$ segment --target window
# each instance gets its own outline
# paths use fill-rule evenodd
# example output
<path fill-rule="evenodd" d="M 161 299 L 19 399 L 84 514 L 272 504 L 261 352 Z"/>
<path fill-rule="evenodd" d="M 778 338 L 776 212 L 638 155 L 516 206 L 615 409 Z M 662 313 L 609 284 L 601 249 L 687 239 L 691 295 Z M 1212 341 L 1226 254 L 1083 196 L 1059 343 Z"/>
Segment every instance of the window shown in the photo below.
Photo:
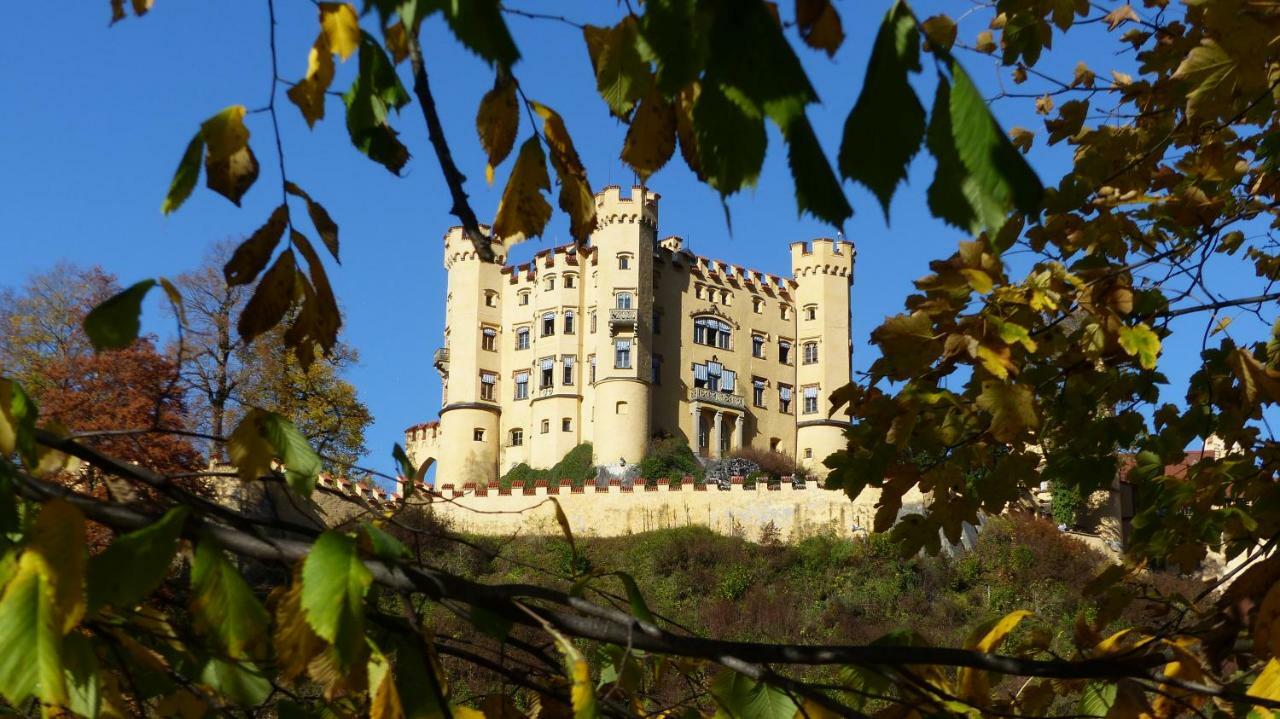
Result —
<path fill-rule="evenodd" d="M 521 328 L 516 330 L 516 341 L 515 350 L 525 350 L 529 349 L 530 343 L 530 332 L 529 328 Z"/>
<path fill-rule="evenodd" d="M 735 390 L 736 373 L 730 370 L 724 369 L 722 364 L 716 361 L 711 361 L 704 364 L 694 364 L 694 386 L 711 390 L 731 393 Z"/>
<path fill-rule="evenodd" d="M 804 308 L 805 319 L 811 321 L 816 319 L 817 309 L 817 305 L 809 305 Z"/>
<path fill-rule="evenodd" d="M 631 256 L 627 254 L 619 254 L 617 257 L 618 269 L 622 270 L 626 270 L 630 269 L 631 261 Z"/>
<path fill-rule="evenodd" d="M 565 417 L 567 418 L 562 418 L 562 432 L 572 432 L 572 425 L 571 418 Z"/>
<path fill-rule="evenodd" d="M 589 364 L 590 368 L 589 375 L 589 381 L 593 384 L 596 380 L 596 355 L 590 355 L 588 359 Z"/>
<path fill-rule="evenodd" d="M 791 342 L 783 340 L 780 340 L 778 344 L 778 359 L 781 364 L 788 365 L 791 363 L 790 352 L 792 348 Z"/>
<path fill-rule="evenodd" d="M 818 362 L 818 342 L 805 342 L 802 347 L 803 352 L 802 357 L 803 364 L 814 364 Z"/>
<path fill-rule="evenodd" d="M 730 294 L 728 291 L 722 290 L 720 294 L 721 304 L 727 305 L 731 304 L 730 299 Z"/>
<path fill-rule="evenodd" d="M 802 413 L 807 414 L 812 414 L 818 412 L 818 387 L 814 386 L 804 388 Z"/>
<path fill-rule="evenodd" d="M 482 349 L 488 351 L 496 351 L 496 335 L 497 333 L 495 329 L 486 327 L 482 329 Z"/>
<path fill-rule="evenodd" d="M 484 440 L 485 430 L 482 428 L 473 428 L 473 440 L 479 442 L 483 442 Z"/>
<path fill-rule="evenodd" d="M 698 299 L 702 299 L 703 293 L 703 287 L 699 284 L 695 284 L 695 297 Z"/>
<path fill-rule="evenodd" d="M 651 357 L 652 379 L 652 384 L 660 384 L 661 380 L 661 372 L 662 356 L 654 353 Z"/>
<path fill-rule="evenodd" d="M 524 306 L 529 305 L 530 291 L 521 291 L 518 296 L 518 301 L 519 305 Z"/>
<path fill-rule="evenodd" d="M 569 335 L 573 335 L 575 332 L 575 313 L 568 309 L 564 314 L 563 324 L 564 330 L 564 334 Z"/>
<path fill-rule="evenodd" d="M 766 380 L 755 376 L 752 381 L 753 389 L 753 404 L 757 407 L 765 407 L 765 394 Z"/>
<path fill-rule="evenodd" d="M 514 376 L 515 392 L 514 398 L 518 400 L 523 400 L 528 398 L 529 373 L 528 371 L 517 372 Z"/>
<path fill-rule="evenodd" d="M 493 401 L 495 397 L 495 390 L 497 378 L 496 374 L 489 372 L 481 372 L 480 376 L 481 380 L 481 387 L 480 396 L 482 400 Z"/>
<path fill-rule="evenodd" d="M 753 334 L 752 339 L 752 355 L 757 358 L 765 358 L 764 350 L 765 338 L 763 335 Z"/>
<path fill-rule="evenodd" d="M 590 333 L 595 334 L 597 330 L 597 313 L 593 310 L 590 314 Z"/>
<path fill-rule="evenodd" d="M 564 356 L 562 360 L 562 384 L 566 386 L 572 386 L 574 383 L 575 356 Z"/>
<path fill-rule="evenodd" d="M 763 314 L 764 308 L 764 301 L 759 298 L 754 298 L 752 303 L 753 307 L 753 312 L 757 314 Z"/>
<path fill-rule="evenodd" d="M 543 314 L 542 319 L 542 336 L 552 336 L 555 332 L 555 312 L 548 312 Z"/>
<path fill-rule="evenodd" d="M 787 414 L 791 414 L 791 405 L 793 388 L 789 385 L 779 384 L 779 408 L 782 413 Z"/>
<path fill-rule="evenodd" d="M 804 459 L 812 459 L 813 455 L 813 451 L 812 448 L 804 448 Z"/>
<path fill-rule="evenodd" d="M 555 289 L 555 277 L 556 276 L 552 275 L 547 277 L 544 283 L 544 289 L 547 291 L 551 291 Z"/>
<path fill-rule="evenodd" d="M 789 306 L 785 305 L 780 305 L 780 316 L 782 320 L 790 320 L 790 310 Z"/>
<path fill-rule="evenodd" d="M 489 307 L 496 307 L 498 303 L 498 293 L 493 291 L 485 291 L 484 298 L 485 305 Z"/>
<path fill-rule="evenodd" d="M 510 446 L 523 446 L 523 429 L 514 429 L 510 431 Z"/>
<path fill-rule="evenodd" d="M 651 320 L 652 330 L 653 334 L 661 334 L 661 315 L 655 311 L 652 313 Z"/>
<path fill-rule="evenodd" d="M 630 309 L 632 306 L 632 294 L 629 292 L 619 292 L 616 296 L 616 309 Z"/>
<path fill-rule="evenodd" d="M 769 442 L 770 450 L 775 452 L 779 451 L 781 439 L 776 437 L 772 437 Z"/>
<path fill-rule="evenodd" d="M 553 385 L 554 358 L 543 358 L 540 362 L 540 378 L 539 389 L 550 389 Z"/>
<path fill-rule="evenodd" d="M 729 324 L 716 319 L 703 317 L 694 319 L 694 342 L 723 349 L 730 349 L 731 332 Z"/>
<path fill-rule="evenodd" d="M 627 339 L 618 339 L 615 344 L 615 368 L 622 369 L 631 369 L 631 340 Z"/>
<path fill-rule="evenodd" d="M 628 402 L 624 401 L 618 401 L 615 406 L 615 413 L 618 415 L 627 415 L 629 412 Z"/>
<path fill-rule="evenodd" d="M 566 289 L 575 288 L 575 275 L 569 274 L 564 275 L 564 286 Z"/>
<path fill-rule="evenodd" d="M 549 420 L 543 419 L 540 426 L 540 430 L 542 434 L 546 434 L 550 432 L 550 427 Z"/>

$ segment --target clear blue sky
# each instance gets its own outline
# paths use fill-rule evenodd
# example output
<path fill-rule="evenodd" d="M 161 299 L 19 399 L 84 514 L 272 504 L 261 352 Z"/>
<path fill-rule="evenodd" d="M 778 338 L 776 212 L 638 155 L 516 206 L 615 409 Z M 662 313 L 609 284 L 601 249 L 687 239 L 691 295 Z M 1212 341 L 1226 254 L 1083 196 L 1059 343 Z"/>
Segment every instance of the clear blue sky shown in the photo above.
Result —
<path fill-rule="evenodd" d="M 212 241 L 248 235 L 280 200 L 268 115 L 251 115 L 248 127 L 263 171 L 240 209 L 201 186 L 176 214 L 164 218 L 158 209 L 179 157 L 201 120 L 228 105 L 265 106 L 271 85 L 266 2 L 158 1 L 152 13 L 108 27 L 109 0 L 55 0 L 9 6 L 11 39 L 0 45 L 0 83 L 8 110 L 0 114 L 4 174 L 0 174 L 0 286 L 12 285 L 63 258 L 85 265 L 100 264 L 127 284 L 146 277 L 178 274 L 194 266 Z M 444 286 L 440 237 L 452 223 L 448 196 L 415 103 L 392 122 L 414 156 L 400 179 L 360 155 L 347 140 L 340 99 L 329 98 L 326 119 L 311 131 L 280 88 L 278 100 L 288 175 L 327 207 L 341 227 L 343 265 L 330 273 L 346 315 L 344 339 L 359 349 L 363 362 L 349 375 L 377 419 L 367 436 L 373 466 L 390 469 L 389 451 L 407 425 L 435 418 L 441 385 L 429 357 L 442 340 Z M 678 157 L 648 182 L 662 197 L 659 233 L 686 236 L 696 252 L 779 273 L 789 273 L 787 242 L 834 234 L 832 229 L 796 214 L 792 184 L 777 132 L 772 132 L 765 170 L 757 188 L 730 198 L 734 235 L 727 231 L 717 194 L 698 184 Z M 853 294 L 855 369 L 865 369 L 875 356 L 867 335 L 885 316 L 900 311 L 912 279 L 927 273 L 927 261 L 950 254 L 962 233 L 929 218 L 923 195 L 932 175 L 932 161 L 922 157 L 894 201 L 891 226 L 862 187 L 848 187 L 856 215 L 843 230 L 859 252 Z M 630 184 L 631 173 L 616 159 L 625 131 L 598 98 L 580 31 L 564 24 L 507 17 L 525 56 L 515 69 L 529 95 L 563 113 L 594 185 Z M 493 214 L 510 159 L 488 188 L 473 124 L 476 103 L 493 81 L 489 67 L 456 44 L 437 17 L 424 26 L 423 44 L 448 137 L 481 220 Z M 834 60 L 804 48 L 800 52 L 823 101 L 809 113 L 829 156 L 834 156 L 845 118 L 860 88 L 872 38 L 888 1 L 839 3 L 848 37 Z M 300 79 L 317 27 L 310 0 L 277 0 L 282 77 Z M 1101 77 L 1128 63 L 1094 32 L 1075 38 L 1056 36 L 1053 57 L 1040 68 L 1069 79 L 1076 61 L 1084 57 Z M 1178 402 L 1200 344 L 1196 332 L 1167 346 L 1161 366 L 1174 382 L 1166 398 Z M 604 24 L 618 14 L 614 2 L 514 2 L 517 6 Z M 1047 149 L 1040 135 L 1030 159 L 1046 181 L 1056 181 L 1070 159 L 1065 144 Z M 1011 86 L 1008 68 L 997 71 L 990 59 L 968 55 L 966 63 L 988 95 Z M 1030 100 L 1003 100 L 995 108 L 1004 125 L 1043 129 Z M 567 236 L 565 219 L 558 211 L 547 237 L 531 241 L 513 253 L 517 261 Z M 921 17 L 943 10 L 958 18 L 973 7 L 969 2 L 915 2 Z M 971 42 L 989 18 L 962 17 L 959 37 Z M 164 334 L 167 327 L 158 304 L 147 308 L 147 329 Z M 338 70 L 333 89 L 345 90 L 355 71 L 355 56 Z M 928 77 L 921 80 L 922 97 L 932 98 Z M 1241 339 L 1262 332 L 1252 325 Z"/>

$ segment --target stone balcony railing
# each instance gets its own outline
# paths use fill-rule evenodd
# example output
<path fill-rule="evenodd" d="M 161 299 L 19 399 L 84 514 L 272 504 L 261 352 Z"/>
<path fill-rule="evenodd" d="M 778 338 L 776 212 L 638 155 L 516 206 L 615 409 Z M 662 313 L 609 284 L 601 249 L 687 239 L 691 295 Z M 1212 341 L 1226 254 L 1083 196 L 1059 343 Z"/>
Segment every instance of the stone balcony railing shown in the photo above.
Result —
<path fill-rule="evenodd" d="M 610 308 L 609 313 L 609 326 L 612 331 L 626 327 L 635 327 L 638 320 L 638 312 L 635 308 L 629 309 Z"/>
<path fill-rule="evenodd" d="M 727 392 L 723 392 L 700 387 L 691 387 L 689 393 L 689 400 L 723 406 L 736 409 L 745 409 L 745 397 Z"/>
<path fill-rule="evenodd" d="M 433 364 L 438 367 L 447 368 L 450 357 L 450 352 L 448 348 L 442 347 L 435 350 L 433 354 Z"/>

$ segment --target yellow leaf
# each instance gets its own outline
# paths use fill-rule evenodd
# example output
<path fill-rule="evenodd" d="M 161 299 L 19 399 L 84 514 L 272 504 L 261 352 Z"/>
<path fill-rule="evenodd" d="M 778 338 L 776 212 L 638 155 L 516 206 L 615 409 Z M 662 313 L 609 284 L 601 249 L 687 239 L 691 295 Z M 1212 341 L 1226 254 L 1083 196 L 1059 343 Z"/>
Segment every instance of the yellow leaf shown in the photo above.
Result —
<path fill-rule="evenodd" d="M 504 73 L 500 73 L 493 87 L 482 98 L 476 117 L 476 126 L 481 144 L 487 154 L 486 181 L 492 185 L 494 168 L 503 162 L 510 153 L 517 135 L 519 115 L 515 84 L 512 78 Z"/>
<path fill-rule="evenodd" d="M 1189 708 L 1193 710 L 1199 709 L 1207 701 L 1205 696 L 1163 682 L 1151 704 L 1154 716 L 1158 719 L 1164 719 L 1180 715 Z M 1205 676 L 1200 662 L 1181 644 L 1171 641 L 1164 642 L 1175 659 L 1163 667 L 1163 674 L 1168 677 L 1186 682 L 1203 683 Z"/>
<path fill-rule="evenodd" d="M 945 14 L 939 14 L 931 17 L 923 21 L 921 25 L 929 44 L 933 47 L 944 52 L 949 51 L 954 44 L 957 36 L 957 26 L 954 20 Z"/>
<path fill-rule="evenodd" d="M 235 105 L 227 108 L 202 123 L 201 132 L 206 148 L 205 165 L 207 186 L 239 205 L 240 199 L 258 177 L 258 162 L 248 146 L 249 132 L 244 123 L 246 108 L 242 105 Z"/>
<path fill-rule="evenodd" d="M 1133 9 L 1127 2 L 1118 6 L 1104 17 L 1109 30 L 1113 30 L 1121 24 L 1127 21 L 1140 22 L 1140 18 Z"/>
<path fill-rule="evenodd" d="M 987 54 L 994 53 L 997 48 L 992 32 L 988 30 L 984 30 L 979 33 L 977 39 L 975 49 L 979 52 Z"/>
<path fill-rule="evenodd" d="M 327 38 L 329 47 L 345 61 L 359 46 L 361 32 L 359 26 L 357 13 L 354 7 L 347 3 L 326 3 L 319 3 L 320 22 L 322 34 Z"/>
<path fill-rule="evenodd" d="M 537 136 L 528 138 L 523 144 L 504 190 L 492 228 L 493 236 L 509 245 L 541 234 L 551 216 L 551 207 L 542 193 L 550 190 L 550 182 L 546 167 L 546 160 Z"/>
<path fill-rule="evenodd" d="M 372 643 L 367 669 L 370 698 L 369 719 L 404 719 L 405 714 L 401 700 L 395 686 L 395 681 L 391 666 L 387 659 Z M 455 710 L 453 714 L 456 719 L 468 719 Z"/>
<path fill-rule="evenodd" d="M 1247 691 L 1247 695 L 1254 697 L 1276 701 L 1280 701 L 1280 659 L 1272 658 L 1268 662 L 1256 680 Z M 1274 714 L 1270 711 L 1259 706 L 1254 708 L 1261 713 Z"/>
<path fill-rule="evenodd" d="M 229 437 L 227 444 L 228 455 L 241 480 L 251 482 L 271 474 L 275 451 L 266 438 L 265 433 L 260 425 L 262 410 L 253 409 L 246 414 Z"/>
<path fill-rule="evenodd" d="M 85 614 L 86 602 L 84 587 L 87 549 L 84 517 L 78 509 L 63 500 L 51 500 L 43 506 L 34 526 L 27 553 L 34 553 L 40 557 L 47 571 L 47 578 L 53 589 L 54 608 L 61 621 L 61 630 L 64 635 L 78 624 Z"/>
<path fill-rule="evenodd" d="M 655 83 L 638 106 L 624 142 L 620 158 L 633 168 L 643 182 L 652 174 L 663 167 L 673 155 L 676 144 L 676 114 L 674 106 L 666 100 L 658 90 Z"/>
<path fill-rule="evenodd" d="M 1035 352 L 1038 346 L 1036 342 L 1031 338 L 1027 328 L 1012 322 L 1007 322 L 996 319 L 996 327 L 1002 341 L 1009 345 L 1020 344 L 1029 352 Z"/>
<path fill-rule="evenodd" d="M 326 93 L 334 78 L 335 68 L 330 44 L 325 33 L 321 32 L 317 37 L 309 54 L 307 72 L 305 78 L 288 90 L 287 96 L 299 108 L 310 128 L 324 116 Z"/>
<path fill-rule="evenodd" d="M 1161 346 L 1159 338 L 1151 328 L 1145 323 L 1140 323 L 1133 327 L 1123 326 L 1119 331 L 1118 339 L 1120 346 L 1127 354 L 1137 357 L 1141 366 L 1145 369 L 1154 369 Z"/>
<path fill-rule="evenodd" d="M 1075 69 L 1072 86 L 1091 88 L 1095 85 L 1096 76 L 1083 61 L 1079 61 Z"/>
<path fill-rule="evenodd" d="M 969 285 L 972 289 L 980 294 L 985 294 L 990 293 L 994 285 L 992 278 L 986 271 L 980 269 L 968 268 L 963 268 L 958 271 L 966 278 Z"/>
<path fill-rule="evenodd" d="M 976 357 L 987 371 L 997 378 L 1006 379 L 1015 368 L 1010 358 L 1010 354 L 1007 347 L 994 348 L 984 343 L 976 346 Z"/>
<path fill-rule="evenodd" d="M 584 168 L 563 120 L 558 113 L 541 103 L 533 102 L 532 106 L 535 112 L 544 119 L 543 133 L 550 151 L 550 160 L 560 182 L 559 205 L 568 215 L 570 220 L 570 234 L 580 243 L 587 242 L 596 225 L 596 211 L 594 197 L 587 180 Z"/>
<path fill-rule="evenodd" d="M 971 648 L 979 652 L 990 653 L 994 652 L 1009 634 L 1027 617 L 1033 616 L 1031 612 L 1026 610 L 1017 610 L 1006 615 L 983 629 L 971 644 Z M 963 668 L 960 673 L 959 684 L 959 695 L 961 699 L 984 707 L 990 703 L 990 687 L 987 672 L 971 668 Z"/>
<path fill-rule="evenodd" d="M 451 706 L 451 711 L 455 719 L 485 719 L 485 715 L 482 711 L 469 707 L 458 705 Z"/>
<path fill-rule="evenodd" d="M 987 380 L 983 382 L 983 389 L 976 401 L 978 407 L 990 413 L 991 417 L 989 428 L 991 435 L 1001 442 L 1009 442 L 1019 437 L 1026 430 L 1038 426 L 1039 419 L 1034 406 L 1031 388 L 1021 384 L 1010 384 L 1000 381 Z"/>
<path fill-rule="evenodd" d="M 1243 348 L 1237 348 L 1228 358 L 1228 364 L 1239 381 L 1241 390 L 1247 402 L 1252 404 L 1260 399 L 1264 402 L 1275 403 L 1280 402 L 1280 372 L 1266 367 L 1250 352 Z"/>

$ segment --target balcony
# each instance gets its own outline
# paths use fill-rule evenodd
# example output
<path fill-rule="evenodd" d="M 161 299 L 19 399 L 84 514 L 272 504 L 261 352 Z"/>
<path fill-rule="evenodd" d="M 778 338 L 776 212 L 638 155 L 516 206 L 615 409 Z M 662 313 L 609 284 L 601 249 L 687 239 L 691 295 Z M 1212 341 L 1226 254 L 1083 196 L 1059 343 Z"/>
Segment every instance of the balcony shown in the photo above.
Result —
<path fill-rule="evenodd" d="M 436 368 L 442 372 L 447 372 L 449 363 L 450 353 L 448 347 L 443 347 L 435 350 L 433 356 L 433 363 Z"/>
<path fill-rule="evenodd" d="M 613 308 L 609 310 L 609 326 L 611 333 L 615 333 L 621 329 L 628 328 L 634 329 L 638 320 L 638 310 L 633 308 L 631 309 L 623 309 Z"/>
<path fill-rule="evenodd" d="M 702 402 L 734 409 L 745 410 L 745 397 L 727 392 L 723 392 L 699 387 L 691 387 L 689 391 L 689 402 Z"/>

